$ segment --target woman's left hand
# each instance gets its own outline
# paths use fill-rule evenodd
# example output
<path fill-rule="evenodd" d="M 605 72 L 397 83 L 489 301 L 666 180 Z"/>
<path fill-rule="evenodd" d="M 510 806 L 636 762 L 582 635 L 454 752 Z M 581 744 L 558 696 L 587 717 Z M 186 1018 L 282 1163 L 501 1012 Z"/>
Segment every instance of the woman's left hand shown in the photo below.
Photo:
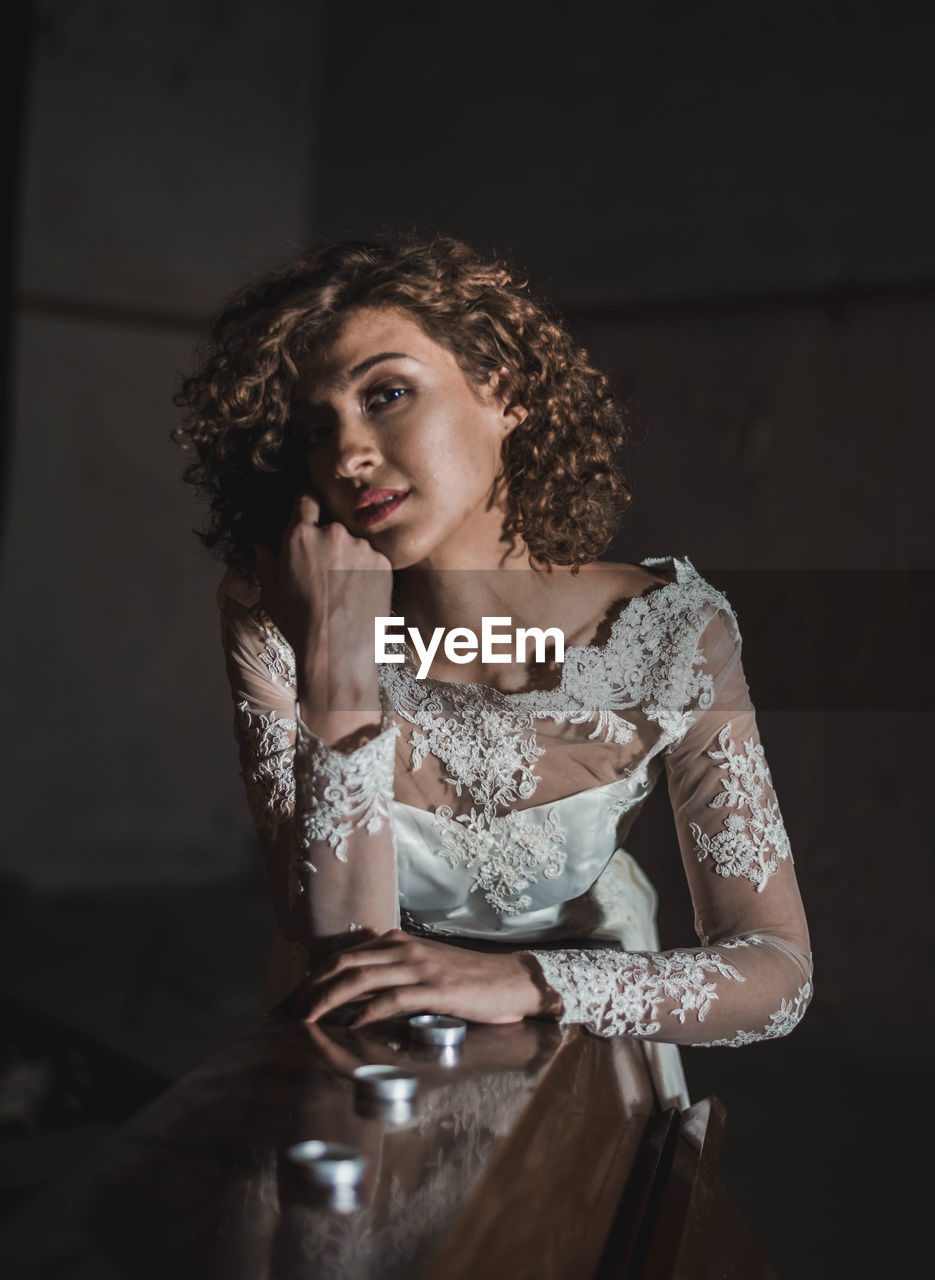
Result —
<path fill-rule="evenodd" d="M 395 929 L 336 954 L 321 971 L 308 979 L 299 996 L 305 1022 L 315 1022 L 340 1005 L 365 1000 L 352 1025 L 356 1027 L 400 1014 L 423 1012 L 449 1015 L 480 1023 L 508 1023 L 549 1012 L 545 995 L 532 977 L 532 960 L 513 954 L 488 954 L 417 937 Z"/>

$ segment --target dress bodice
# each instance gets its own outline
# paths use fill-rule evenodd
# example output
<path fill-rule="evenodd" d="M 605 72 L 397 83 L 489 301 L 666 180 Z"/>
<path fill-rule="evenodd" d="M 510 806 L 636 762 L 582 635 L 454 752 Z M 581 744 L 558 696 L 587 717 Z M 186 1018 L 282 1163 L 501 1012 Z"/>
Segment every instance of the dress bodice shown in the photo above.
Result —
<path fill-rule="evenodd" d="M 446 818 L 394 800 L 393 817 L 398 859 L 401 907 L 410 921 L 430 931 L 500 941 L 522 942 L 594 933 L 599 923 L 595 900 L 589 893 L 617 850 L 616 832 L 621 809 L 641 804 L 650 789 L 644 778 L 626 778 L 510 813 L 477 832 L 451 818 Z"/>

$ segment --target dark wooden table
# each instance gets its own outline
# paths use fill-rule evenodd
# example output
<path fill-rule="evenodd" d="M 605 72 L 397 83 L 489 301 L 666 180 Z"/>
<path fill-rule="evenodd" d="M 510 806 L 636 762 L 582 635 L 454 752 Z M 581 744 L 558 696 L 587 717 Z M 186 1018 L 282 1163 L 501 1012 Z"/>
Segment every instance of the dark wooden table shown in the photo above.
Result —
<path fill-rule="evenodd" d="M 272 1017 L 260 1023 L 162 1096 L 109 1139 L 82 1171 L 41 1194 L 0 1229 L 0 1260 L 7 1280 L 122 1280 L 128 1276 L 170 1280 L 342 1280 L 551 1278 L 768 1277 L 769 1273 L 715 1176 L 724 1112 L 713 1098 L 681 1113 L 659 1112 L 640 1045 L 626 1038 L 608 1041 L 534 1020 L 503 1027 L 473 1026 L 456 1056 L 408 1046 L 403 1029 L 390 1023 L 355 1033 L 334 1025 L 323 1029 Z M 369 1163 L 354 1206 L 333 1207 L 284 1154 L 289 1146 L 309 1137 L 348 1143 L 365 1153 Z M 419 1076 L 419 1091 L 410 1115 L 389 1114 L 357 1104 L 349 1072 L 364 1062 L 403 1064 Z"/>

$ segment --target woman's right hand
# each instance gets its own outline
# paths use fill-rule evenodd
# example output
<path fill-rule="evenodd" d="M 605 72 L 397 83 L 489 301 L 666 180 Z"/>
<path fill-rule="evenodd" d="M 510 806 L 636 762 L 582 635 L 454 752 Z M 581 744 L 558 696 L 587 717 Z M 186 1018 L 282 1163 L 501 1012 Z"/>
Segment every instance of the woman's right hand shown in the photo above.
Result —
<path fill-rule="evenodd" d="M 421 1082 L 433 1086 L 453 1083 L 457 1079 L 497 1072 L 523 1070 L 532 1062 L 545 1056 L 562 1039 L 563 1033 L 557 1023 L 527 1019 L 502 1025 L 471 1023 L 468 1038 L 452 1061 L 429 1048 L 423 1051 L 408 1044 L 408 1027 L 404 1020 L 388 1021 L 359 1031 L 335 1024 L 323 1026 L 307 1022 L 303 1023 L 317 1055 L 334 1074 L 352 1079 L 354 1069 L 362 1065 L 396 1065 L 405 1068 L 412 1065 L 414 1056 Z"/>
<path fill-rule="evenodd" d="M 379 706 L 379 690 L 374 652 L 374 618 L 389 615 L 392 589 L 392 568 L 389 560 L 338 522 L 320 526 L 321 505 L 310 492 L 297 497 L 278 559 L 258 545 L 256 552 L 262 605 L 295 651 L 299 692 L 304 714 L 371 709 Z"/>

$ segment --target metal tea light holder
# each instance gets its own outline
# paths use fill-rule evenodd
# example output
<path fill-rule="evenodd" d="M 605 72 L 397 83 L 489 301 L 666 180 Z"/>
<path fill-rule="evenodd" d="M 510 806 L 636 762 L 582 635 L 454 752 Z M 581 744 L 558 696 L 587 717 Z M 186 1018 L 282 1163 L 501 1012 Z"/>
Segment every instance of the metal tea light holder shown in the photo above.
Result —
<path fill-rule="evenodd" d="M 394 1127 L 403 1125 L 413 1117 L 412 1103 L 418 1088 L 418 1077 L 401 1067 L 386 1065 L 368 1064 L 355 1069 L 352 1074 L 354 1082 L 354 1109 L 356 1113 L 371 1118 L 380 1119 Z"/>
<path fill-rule="evenodd" d="M 415 1043 L 440 1048 L 450 1048 L 460 1046 L 464 1041 L 466 1034 L 466 1023 L 460 1019 L 443 1015 L 431 1015 L 423 1014 L 409 1018 L 410 1039 Z"/>
<path fill-rule="evenodd" d="M 417 1092 L 418 1082 L 417 1076 L 398 1066 L 372 1064 L 358 1067 L 352 1073 L 355 1086 L 355 1092 L 361 1098 L 377 1101 L 388 1102 L 411 1101 Z"/>
<path fill-rule="evenodd" d="M 417 1015 L 409 1019 L 409 1034 L 410 1050 L 414 1057 L 431 1061 L 437 1065 L 452 1066 L 458 1062 L 466 1034 L 466 1023 L 460 1019 L 443 1015 Z"/>
<path fill-rule="evenodd" d="M 357 1189 L 366 1169 L 367 1157 L 356 1148 L 346 1144 L 307 1140 L 289 1147 L 286 1153 L 293 1168 L 309 1182 L 324 1204 L 339 1211 L 350 1212 L 358 1207 Z"/>

